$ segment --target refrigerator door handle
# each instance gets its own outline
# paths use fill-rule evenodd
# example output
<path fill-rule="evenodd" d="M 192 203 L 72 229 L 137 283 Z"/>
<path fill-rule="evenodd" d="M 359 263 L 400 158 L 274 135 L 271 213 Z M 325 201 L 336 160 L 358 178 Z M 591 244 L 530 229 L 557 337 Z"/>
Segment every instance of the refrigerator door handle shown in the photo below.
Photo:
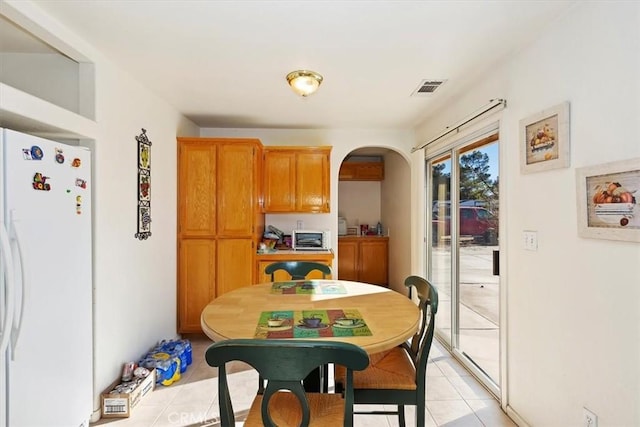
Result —
<path fill-rule="evenodd" d="M 10 223 L 11 227 L 10 242 L 15 242 L 17 257 L 14 257 L 14 261 L 19 261 L 20 281 L 20 285 L 15 280 L 16 286 L 16 292 L 20 291 L 20 306 L 15 305 L 14 312 L 14 318 L 10 336 L 11 342 L 11 360 L 15 360 L 15 354 L 20 333 L 22 326 L 25 309 L 25 302 L 27 295 L 27 286 L 29 282 L 25 268 L 28 263 L 25 257 L 21 242 L 19 229 L 20 223 L 16 216 L 15 211 L 11 211 Z"/>
<path fill-rule="evenodd" d="M 0 355 L 4 352 L 8 346 L 10 335 L 12 331 L 12 324 L 14 312 L 15 298 L 13 293 L 15 284 L 14 280 L 13 262 L 8 234 L 4 225 L 0 223 L 0 243 L 2 259 L 4 266 L 3 271 L 5 278 L 5 307 L 4 318 L 1 325 L 3 329 L 0 332 Z"/>

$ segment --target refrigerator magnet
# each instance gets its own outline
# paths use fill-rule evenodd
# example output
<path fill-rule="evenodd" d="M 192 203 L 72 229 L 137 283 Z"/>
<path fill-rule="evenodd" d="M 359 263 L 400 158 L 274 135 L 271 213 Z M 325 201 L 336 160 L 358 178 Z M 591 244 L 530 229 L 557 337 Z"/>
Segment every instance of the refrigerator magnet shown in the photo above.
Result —
<path fill-rule="evenodd" d="M 77 168 L 81 166 L 81 159 L 79 158 L 74 158 L 71 164 L 72 167 Z"/>
<path fill-rule="evenodd" d="M 81 188 L 86 189 L 86 180 L 78 178 L 75 181 L 75 185 Z"/>
<path fill-rule="evenodd" d="M 31 153 L 31 149 L 29 148 L 23 148 L 22 151 L 24 160 L 33 160 Z"/>
<path fill-rule="evenodd" d="M 37 172 L 34 175 L 32 185 L 35 190 L 50 191 L 51 188 L 49 183 L 45 182 L 50 178 L 46 176 L 43 176 L 41 172 Z"/>
<path fill-rule="evenodd" d="M 41 160 L 43 157 L 43 153 L 42 149 L 38 146 L 35 145 L 31 147 L 31 156 L 33 160 Z"/>
<path fill-rule="evenodd" d="M 82 196 L 78 195 L 76 197 L 76 212 L 79 216 L 82 212 L 82 209 L 81 211 L 82 205 Z"/>
<path fill-rule="evenodd" d="M 55 150 L 56 154 L 55 155 L 55 159 L 57 163 L 62 164 L 63 164 L 65 160 L 62 149 L 56 147 Z"/>

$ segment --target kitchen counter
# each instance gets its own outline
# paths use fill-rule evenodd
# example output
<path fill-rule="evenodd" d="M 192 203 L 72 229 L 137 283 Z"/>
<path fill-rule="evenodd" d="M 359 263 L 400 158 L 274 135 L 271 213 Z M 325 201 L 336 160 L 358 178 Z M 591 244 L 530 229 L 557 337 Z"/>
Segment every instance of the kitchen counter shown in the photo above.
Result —
<path fill-rule="evenodd" d="M 280 258 L 284 257 L 288 259 L 292 256 L 305 258 L 304 257 L 306 254 L 315 259 L 319 256 L 317 255 L 329 256 L 333 259 L 334 254 L 332 250 L 297 250 L 287 249 L 285 250 L 278 250 L 274 252 L 262 253 L 257 253 L 257 258 L 265 257 L 271 260 L 275 259 L 279 260 Z"/>
<path fill-rule="evenodd" d="M 351 240 L 352 241 L 374 240 L 377 240 L 384 239 L 388 240 L 388 236 L 368 235 L 347 235 L 343 236 L 338 236 L 338 240 L 347 241 Z"/>

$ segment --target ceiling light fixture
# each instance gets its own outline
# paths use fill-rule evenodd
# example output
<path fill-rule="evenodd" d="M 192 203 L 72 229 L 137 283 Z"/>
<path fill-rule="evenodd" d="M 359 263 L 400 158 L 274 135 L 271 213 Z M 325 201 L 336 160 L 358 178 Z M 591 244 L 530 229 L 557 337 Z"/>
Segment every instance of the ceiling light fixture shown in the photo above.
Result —
<path fill-rule="evenodd" d="M 306 97 L 314 93 L 318 88 L 323 80 L 323 77 L 319 74 L 313 71 L 307 70 L 298 70 L 289 73 L 286 77 L 286 79 L 293 91 L 302 96 L 302 97 Z"/>

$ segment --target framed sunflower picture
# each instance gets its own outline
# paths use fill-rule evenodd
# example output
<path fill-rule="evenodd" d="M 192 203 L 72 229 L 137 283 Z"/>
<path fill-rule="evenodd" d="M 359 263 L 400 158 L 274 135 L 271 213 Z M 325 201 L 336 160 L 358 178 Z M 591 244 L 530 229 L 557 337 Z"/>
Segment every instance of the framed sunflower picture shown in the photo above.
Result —
<path fill-rule="evenodd" d="M 529 173 L 569 167 L 570 163 L 569 111 L 569 101 L 544 110 L 520 120 L 521 169 L 521 173 Z"/>

